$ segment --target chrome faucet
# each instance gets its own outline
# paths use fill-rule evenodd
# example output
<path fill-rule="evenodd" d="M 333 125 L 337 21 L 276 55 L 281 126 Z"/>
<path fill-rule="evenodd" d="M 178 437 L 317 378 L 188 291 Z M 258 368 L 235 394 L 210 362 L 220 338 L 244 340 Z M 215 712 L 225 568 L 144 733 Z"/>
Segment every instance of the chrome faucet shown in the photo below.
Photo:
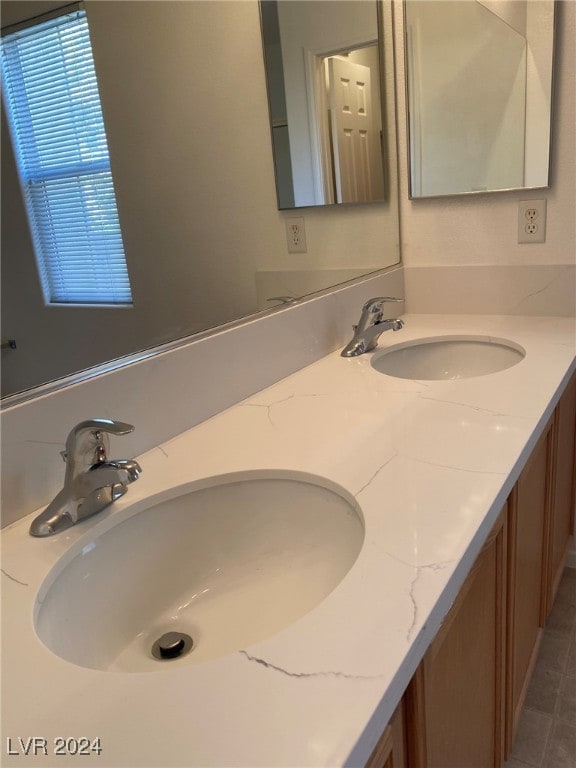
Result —
<path fill-rule="evenodd" d="M 35 518 L 30 527 L 30 535 L 41 537 L 53 535 L 102 510 L 127 492 L 129 484 L 138 479 L 142 467 L 134 460 L 111 460 L 107 458 L 109 441 L 108 434 L 123 435 L 133 431 L 133 425 L 106 419 L 94 419 L 79 423 L 73 428 L 68 436 L 62 456 L 66 464 L 64 487 L 40 515 Z"/>
<path fill-rule="evenodd" d="M 382 332 L 389 330 L 398 331 L 403 327 L 404 323 L 399 319 L 384 319 L 383 304 L 391 302 L 401 302 L 405 299 L 386 297 L 369 299 L 363 306 L 361 317 L 357 325 L 353 326 L 354 336 L 341 352 L 341 356 L 348 357 L 353 357 L 372 350 L 376 347 L 378 339 Z"/>

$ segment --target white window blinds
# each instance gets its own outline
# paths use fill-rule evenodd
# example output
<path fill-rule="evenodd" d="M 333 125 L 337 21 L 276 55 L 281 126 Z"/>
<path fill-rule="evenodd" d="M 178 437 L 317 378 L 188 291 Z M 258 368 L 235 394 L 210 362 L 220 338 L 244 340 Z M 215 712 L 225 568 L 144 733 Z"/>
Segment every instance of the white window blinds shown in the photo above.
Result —
<path fill-rule="evenodd" d="M 107 145 L 86 17 L 83 10 L 76 11 L 3 36 L 1 44 L 2 79 L 11 133 L 46 301 L 53 303 L 109 304 L 130 304 L 132 299 L 117 211 Z"/>

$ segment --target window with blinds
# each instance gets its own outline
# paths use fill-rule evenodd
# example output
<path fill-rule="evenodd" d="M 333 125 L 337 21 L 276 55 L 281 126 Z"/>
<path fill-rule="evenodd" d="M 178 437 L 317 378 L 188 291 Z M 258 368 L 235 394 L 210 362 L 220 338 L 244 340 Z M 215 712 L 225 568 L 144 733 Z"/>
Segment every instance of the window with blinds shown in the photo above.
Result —
<path fill-rule="evenodd" d="M 117 211 L 106 138 L 85 11 L 77 9 L 64 15 L 6 34 L 1 41 L 2 83 L 10 130 L 18 167 L 46 302 L 54 304 L 131 304 L 132 298 Z"/>

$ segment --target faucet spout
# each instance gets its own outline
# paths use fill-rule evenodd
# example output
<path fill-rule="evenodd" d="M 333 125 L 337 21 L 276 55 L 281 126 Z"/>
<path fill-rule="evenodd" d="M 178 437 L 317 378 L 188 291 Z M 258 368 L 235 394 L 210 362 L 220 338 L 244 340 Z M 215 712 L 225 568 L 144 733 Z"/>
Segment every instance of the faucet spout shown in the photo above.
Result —
<path fill-rule="evenodd" d="M 30 535 L 37 537 L 44 537 L 52 535 L 71 526 L 76 522 L 72 517 L 68 508 L 69 500 L 68 489 L 63 488 L 41 514 L 34 519 L 30 527 Z"/>

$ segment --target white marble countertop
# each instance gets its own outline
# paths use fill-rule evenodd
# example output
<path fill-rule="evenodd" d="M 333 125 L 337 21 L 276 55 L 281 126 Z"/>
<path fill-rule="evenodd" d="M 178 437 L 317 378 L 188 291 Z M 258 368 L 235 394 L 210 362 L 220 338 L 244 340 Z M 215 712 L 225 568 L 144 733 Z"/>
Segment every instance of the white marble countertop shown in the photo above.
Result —
<path fill-rule="evenodd" d="M 574 318 L 406 315 L 403 332 L 381 336 L 380 348 L 419 338 L 457 334 L 470 334 L 506 338 L 526 349 L 526 357 L 513 368 L 482 377 L 449 381 L 414 381 L 387 377 L 370 367 L 371 354 L 345 360 L 336 352 L 139 457 L 143 475 L 112 508 L 51 539 L 32 539 L 27 532 L 33 514 L 4 530 L 2 538 L 3 765 L 131 767 L 136 766 L 331 766 L 364 764 L 470 568 L 575 366 L 576 332 Z M 248 647 L 200 664 L 184 664 L 155 673 L 115 673 L 81 668 L 56 657 L 35 635 L 32 619 L 37 592 L 52 567 L 67 550 L 126 516 L 134 505 L 173 486 L 224 473 L 264 469 L 307 472 L 337 484 L 357 500 L 365 520 L 365 540 L 360 555 L 341 583 L 319 606 L 279 633 Z M 88 757 L 55 757 L 51 744 L 56 736 L 101 738 L 102 754 Z M 48 755 L 25 756 L 19 740 L 35 736 L 48 740 Z"/>

